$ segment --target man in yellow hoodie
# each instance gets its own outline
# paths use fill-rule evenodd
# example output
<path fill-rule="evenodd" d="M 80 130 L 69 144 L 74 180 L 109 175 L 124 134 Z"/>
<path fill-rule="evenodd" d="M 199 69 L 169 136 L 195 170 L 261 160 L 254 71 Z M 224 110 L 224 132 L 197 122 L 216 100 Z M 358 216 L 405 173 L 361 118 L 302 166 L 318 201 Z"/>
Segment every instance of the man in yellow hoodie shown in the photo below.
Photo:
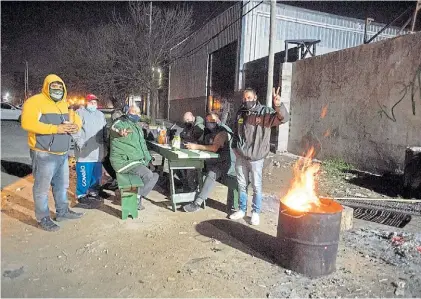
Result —
<path fill-rule="evenodd" d="M 43 229 L 47 231 L 57 231 L 60 227 L 51 220 L 48 205 L 48 195 L 51 184 L 56 210 L 56 221 L 61 221 L 67 219 L 75 219 L 79 218 L 84 214 L 71 211 L 68 206 L 67 191 L 69 183 L 68 151 L 70 147 L 71 135 L 77 133 L 81 127 L 81 121 L 76 113 L 74 121 L 70 123 L 68 105 L 66 101 L 67 92 L 66 87 L 62 79 L 56 75 L 50 74 L 45 79 L 43 85 L 42 92 L 30 98 L 24 103 L 21 120 L 22 128 L 28 132 L 28 142 L 30 149 L 30 154 L 32 161 L 32 173 L 34 178 L 33 193 L 35 205 L 35 215 L 39 225 Z"/>

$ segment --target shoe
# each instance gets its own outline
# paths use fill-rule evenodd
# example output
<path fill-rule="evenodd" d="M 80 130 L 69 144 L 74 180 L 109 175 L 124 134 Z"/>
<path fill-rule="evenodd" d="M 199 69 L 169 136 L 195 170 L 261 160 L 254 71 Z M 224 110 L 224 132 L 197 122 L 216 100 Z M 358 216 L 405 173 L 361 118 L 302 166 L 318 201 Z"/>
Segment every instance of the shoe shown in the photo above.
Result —
<path fill-rule="evenodd" d="M 137 198 L 139 199 L 136 201 L 138 201 L 138 205 L 137 210 L 140 211 L 145 209 L 146 208 L 142 205 L 142 201 L 141 198 Z"/>
<path fill-rule="evenodd" d="M 61 214 L 57 214 L 56 217 L 56 221 L 58 222 L 69 219 L 77 219 L 81 218 L 84 214 L 82 213 L 78 213 L 73 211 L 69 209 L 68 210 L 66 213 L 59 215 Z"/>
<path fill-rule="evenodd" d="M 90 199 L 99 200 L 100 196 L 99 197 L 99 192 L 97 191 L 90 191 L 87 195 Z"/>
<path fill-rule="evenodd" d="M 89 196 L 83 196 L 76 199 L 78 200 L 78 204 L 76 206 L 81 208 L 88 209 L 93 209 L 97 207 L 100 203 L 100 202 L 88 197 Z"/>
<path fill-rule="evenodd" d="M 183 210 L 186 212 L 195 212 L 199 210 L 200 209 L 200 205 L 198 204 L 195 201 L 193 202 L 183 206 Z"/>
<path fill-rule="evenodd" d="M 260 217 L 258 213 L 254 212 L 252 212 L 251 220 L 250 224 L 251 222 L 251 225 L 255 225 L 255 226 L 259 225 L 260 221 Z"/>
<path fill-rule="evenodd" d="M 245 217 L 245 212 L 241 210 L 240 210 L 238 211 L 237 211 L 229 216 L 230 219 L 235 220 L 241 219 Z"/>
<path fill-rule="evenodd" d="M 59 226 L 52 221 L 50 217 L 47 216 L 43 218 L 38 223 L 38 224 L 43 230 L 51 232 L 56 231 L 57 231 L 61 228 Z"/>
<path fill-rule="evenodd" d="M 108 186 L 108 190 L 113 191 L 117 190 L 118 188 L 118 184 L 116 179 L 113 179 Z"/>

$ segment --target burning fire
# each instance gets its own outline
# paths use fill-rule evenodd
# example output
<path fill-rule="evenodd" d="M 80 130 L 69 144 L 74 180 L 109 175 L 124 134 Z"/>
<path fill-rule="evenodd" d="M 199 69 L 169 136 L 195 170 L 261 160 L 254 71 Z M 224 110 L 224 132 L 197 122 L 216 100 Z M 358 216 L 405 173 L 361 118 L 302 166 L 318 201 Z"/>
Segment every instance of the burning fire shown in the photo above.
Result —
<path fill-rule="evenodd" d="M 318 171 L 320 167 L 320 164 L 311 162 L 315 152 L 314 147 L 312 147 L 305 156 L 300 158 L 295 164 L 293 168 L 294 176 L 291 186 L 286 195 L 281 200 L 281 202 L 293 210 L 305 212 L 313 209 L 317 207 L 320 207 L 321 203 L 315 191 L 315 175 Z"/>

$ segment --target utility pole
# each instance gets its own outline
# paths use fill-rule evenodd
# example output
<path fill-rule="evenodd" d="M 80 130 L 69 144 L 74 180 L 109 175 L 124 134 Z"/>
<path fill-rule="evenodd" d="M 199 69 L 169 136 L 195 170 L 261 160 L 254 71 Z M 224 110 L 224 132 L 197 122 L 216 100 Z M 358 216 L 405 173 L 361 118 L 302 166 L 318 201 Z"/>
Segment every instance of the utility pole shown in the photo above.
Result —
<path fill-rule="evenodd" d="M 25 98 L 24 100 L 26 101 L 28 97 L 29 89 L 29 72 L 28 63 L 29 62 L 25 61 L 25 65 L 24 78 L 24 86 L 25 94 Z"/>
<path fill-rule="evenodd" d="M 411 32 L 414 32 L 415 30 L 415 26 L 418 12 L 421 8 L 421 0 L 418 0 L 416 6 L 412 20 Z"/>
<path fill-rule="evenodd" d="M 272 107 L 272 90 L 273 86 L 274 66 L 274 59 L 275 45 L 276 11 L 276 0 L 270 0 L 270 22 L 269 45 L 268 68 L 267 94 L 266 95 L 266 104 L 268 107 Z"/>

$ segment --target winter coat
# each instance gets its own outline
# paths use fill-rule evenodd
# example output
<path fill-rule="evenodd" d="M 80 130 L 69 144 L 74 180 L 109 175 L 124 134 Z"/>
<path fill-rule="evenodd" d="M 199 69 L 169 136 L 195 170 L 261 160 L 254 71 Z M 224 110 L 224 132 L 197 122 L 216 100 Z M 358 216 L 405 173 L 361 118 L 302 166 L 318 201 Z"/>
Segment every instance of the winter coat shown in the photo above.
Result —
<path fill-rule="evenodd" d="M 232 146 L 236 153 L 248 160 L 255 161 L 265 158 L 268 154 L 270 150 L 270 144 L 271 128 L 275 127 L 287 122 L 289 119 L 289 114 L 282 102 L 281 107 L 275 107 L 275 110 L 269 107 L 257 103 L 252 109 L 248 110 L 243 107 L 238 110 L 234 127 L 234 137 Z"/>
<path fill-rule="evenodd" d="M 194 124 L 190 127 L 185 127 L 181 133 L 180 136 L 183 141 L 186 142 L 198 143 L 198 142 L 203 140 L 204 131 L 205 127 L 204 124 L 204 120 L 201 116 L 197 116 L 196 115 Z"/>
<path fill-rule="evenodd" d="M 67 90 L 62 79 L 56 75 L 50 74 L 45 78 L 41 93 L 31 97 L 24 103 L 22 111 L 21 121 L 21 125 L 24 130 L 28 132 L 28 145 L 31 150 L 47 152 L 61 155 L 67 153 L 70 147 L 71 137 L 69 134 L 58 134 L 58 126 L 65 121 L 69 121 L 68 104 L 66 101 Z M 63 99 L 57 102 L 51 99 L 49 92 L 49 87 L 51 83 L 57 81 L 62 83 L 64 87 L 64 92 Z M 82 124 L 79 117 L 75 115 L 75 123 L 80 129 Z"/>
<path fill-rule="evenodd" d="M 148 150 L 142 129 L 139 124 L 132 121 L 125 115 L 122 116 L 113 123 L 110 132 L 111 145 L 110 160 L 112 166 L 117 173 L 123 172 L 123 173 L 139 165 L 147 166 L 151 162 L 152 158 Z M 125 128 L 131 132 L 125 137 L 119 135 L 118 131 L 120 131 Z"/>
<path fill-rule="evenodd" d="M 80 117 L 82 121 L 82 130 L 72 136 L 75 142 L 75 156 L 78 162 L 102 162 L 102 161 L 106 155 L 106 121 L 105 116 L 100 110 L 90 111 L 84 107 L 77 110 L 76 112 Z"/>

